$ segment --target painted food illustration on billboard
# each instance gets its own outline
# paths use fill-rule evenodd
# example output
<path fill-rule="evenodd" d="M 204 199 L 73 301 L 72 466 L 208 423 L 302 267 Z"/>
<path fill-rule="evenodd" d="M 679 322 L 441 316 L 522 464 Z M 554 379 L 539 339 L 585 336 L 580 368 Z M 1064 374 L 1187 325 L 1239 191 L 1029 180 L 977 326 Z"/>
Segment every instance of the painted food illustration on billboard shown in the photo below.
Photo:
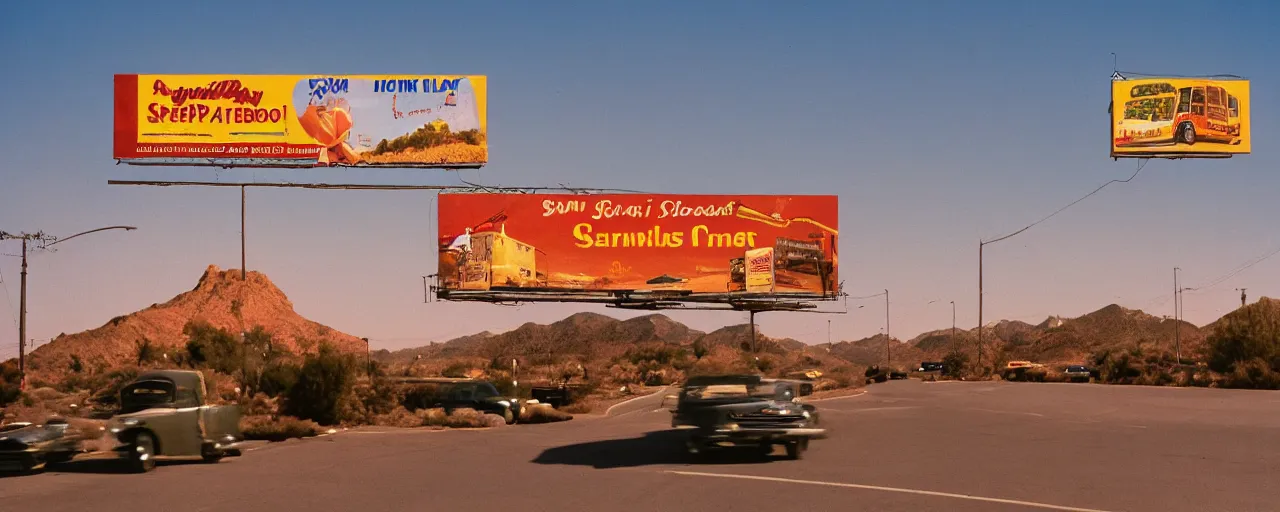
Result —
<path fill-rule="evenodd" d="M 476 167 L 487 163 L 485 76 L 360 76 L 318 77 L 283 75 L 116 75 L 115 157 L 129 163 L 188 165 L 204 164 L 251 167 L 294 166 Z"/>
<path fill-rule="evenodd" d="M 1136 80 L 1119 80 L 1112 83 L 1113 154 L 1132 154 L 1136 155 L 1169 153 L 1192 154 L 1250 153 L 1249 114 L 1249 82 L 1244 80 L 1222 80 L 1171 78 L 1155 78 Z"/>
<path fill-rule="evenodd" d="M 838 291 L 837 265 L 838 205 L 837 196 L 646 195 L 642 194 L 571 195 L 461 193 L 439 195 L 439 277 L 444 290 L 487 291 L 525 290 L 608 291 L 633 290 L 718 294 L 735 293 L 764 293 L 830 297 Z"/>

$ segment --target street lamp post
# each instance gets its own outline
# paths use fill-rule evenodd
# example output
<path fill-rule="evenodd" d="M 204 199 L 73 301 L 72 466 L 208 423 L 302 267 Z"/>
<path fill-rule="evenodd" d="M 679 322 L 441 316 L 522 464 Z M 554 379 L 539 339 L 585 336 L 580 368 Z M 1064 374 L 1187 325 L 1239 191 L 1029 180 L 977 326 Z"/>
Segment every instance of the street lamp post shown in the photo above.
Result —
<path fill-rule="evenodd" d="M 138 228 L 131 226 L 111 226 L 82 232 L 60 239 L 46 235 L 42 232 L 26 233 L 15 235 L 0 231 L 0 240 L 13 239 L 20 239 L 22 243 L 20 280 L 19 333 L 19 357 L 20 387 L 25 389 L 25 355 L 26 333 L 26 298 L 28 267 L 28 246 L 30 241 L 37 241 L 43 243 L 42 247 L 46 248 L 79 236 L 96 232 L 115 229 L 134 230 Z"/>
<path fill-rule="evenodd" d="M 884 291 L 885 295 L 886 311 L 885 310 L 886 320 L 885 330 L 886 346 L 886 367 L 887 371 L 891 367 L 890 344 L 890 332 L 889 325 L 890 327 L 889 298 L 889 292 L 886 288 Z"/>
<path fill-rule="evenodd" d="M 958 351 L 958 344 L 956 336 L 956 318 L 955 301 L 950 301 L 952 308 L 952 332 L 951 334 L 953 342 L 953 349 Z"/>

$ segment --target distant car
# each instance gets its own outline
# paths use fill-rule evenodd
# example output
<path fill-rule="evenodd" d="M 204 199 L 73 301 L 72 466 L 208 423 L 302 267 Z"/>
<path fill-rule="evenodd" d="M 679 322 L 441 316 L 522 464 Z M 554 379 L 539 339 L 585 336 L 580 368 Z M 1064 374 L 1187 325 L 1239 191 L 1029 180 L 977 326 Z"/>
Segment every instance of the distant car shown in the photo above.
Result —
<path fill-rule="evenodd" d="M 726 445 L 735 446 L 757 446 L 762 454 L 769 454 L 775 444 L 784 445 L 789 459 L 799 459 L 808 448 L 810 440 L 826 438 L 826 431 L 819 427 L 820 416 L 815 406 L 800 402 L 801 397 L 812 393 L 812 384 L 801 381 L 765 379 L 755 375 L 692 376 L 682 387 L 672 419 L 672 427 L 692 429 L 685 448 L 693 455 L 705 454 L 708 449 Z"/>
<path fill-rule="evenodd" d="M 1088 381 L 1093 373 L 1091 369 L 1082 365 L 1070 365 L 1065 368 L 1064 373 L 1068 380 L 1073 381 Z"/>
<path fill-rule="evenodd" d="M 17 423 L 0 426 L 0 471 L 29 471 L 46 465 L 70 461 L 77 454 L 81 452 L 81 436 L 69 428 L 68 421 L 60 418 L 51 418 L 42 424 Z"/>
<path fill-rule="evenodd" d="M 418 389 L 408 393 L 405 399 L 418 408 L 443 408 L 448 414 L 457 409 L 469 408 L 481 412 L 501 416 L 507 424 L 515 424 L 519 419 L 522 407 L 518 398 L 503 396 L 491 382 L 469 379 L 433 378 L 410 378 L 400 380 L 401 383 L 418 385 Z"/>
<path fill-rule="evenodd" d="M 916 371 L 919 372 L 943 372 L 945 367 L 942 362 L 922 362 L 920 366 Z"/>

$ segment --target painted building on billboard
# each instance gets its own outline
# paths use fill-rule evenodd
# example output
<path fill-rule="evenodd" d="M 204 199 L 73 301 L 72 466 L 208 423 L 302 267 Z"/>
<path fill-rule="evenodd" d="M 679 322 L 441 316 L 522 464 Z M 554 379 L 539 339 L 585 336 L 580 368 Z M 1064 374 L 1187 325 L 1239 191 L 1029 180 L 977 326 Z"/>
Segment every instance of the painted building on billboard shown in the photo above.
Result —
<path fill-rule="evenodd" d="M 624 194 L 603 195 L 473 194 L 440 194 L 439 212 L 440 248 L 439 286 L 446 296 L 452 291 L 464 292 L 534 290 L 541 292 L 669 292 L 677 294 L 769 294 L 832 298 L 838 293 L 835 241 L 838 204 L 835 196 L 717 196 Z"/>
<path fill-rule="evenodd" d="M 485 76 L 424 76 L 204 75 L 142 75 L 120 74 L 115 75 L 114 157 L 124 163 L 154 165 L 208 165 L 232 167 L 298 167 L 353 166 L 471 168 L 487 164 L 487 84 Z"/>
<path fill-rule="evenodd" d="M 1200 155 L 1213 156 L 1250 153 L 1251 148 L 1249 125 L 1249 81 L 1175 78 L 1153 78 L 1137 80 L 1117 80 L 1112 83 L 1112 156 L 1119 156 Z"/>

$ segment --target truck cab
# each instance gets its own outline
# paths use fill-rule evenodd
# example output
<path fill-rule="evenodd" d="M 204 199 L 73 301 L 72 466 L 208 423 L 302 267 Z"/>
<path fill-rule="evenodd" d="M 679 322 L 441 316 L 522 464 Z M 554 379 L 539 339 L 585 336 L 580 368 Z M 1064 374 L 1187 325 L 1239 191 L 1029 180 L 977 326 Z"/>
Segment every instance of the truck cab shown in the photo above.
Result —
<path fill-rule="evenodd" d="M 198 371 L 162 370 L 143 373 L 120 390 L 120 411 L 109 420 L 107 428 L 120 444 L 115 451 L 136 472 L 146 472 L 154 469 L 156 457 L 176 457 L 199 456 L 207 462 L 216 462 L 225 456 L 239 456 L 243 437 L 239 429 L 240 411 L 237 405 L 214 405 L 207 402 L 203 375 Z"/>

